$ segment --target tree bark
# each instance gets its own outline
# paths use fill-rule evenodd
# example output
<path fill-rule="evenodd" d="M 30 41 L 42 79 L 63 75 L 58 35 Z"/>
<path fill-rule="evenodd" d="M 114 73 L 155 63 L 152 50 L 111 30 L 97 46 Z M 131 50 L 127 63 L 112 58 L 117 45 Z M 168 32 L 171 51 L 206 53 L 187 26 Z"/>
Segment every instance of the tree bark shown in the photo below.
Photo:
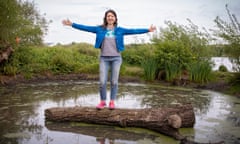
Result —
<path fill-rule="evenodd" d="M 97 110 L 96 108 L 88 107 L 62 107 L 50 108 L 45 110 L 45 114 L 46 120 L 61 122 L 66 121 L 72 121 L 88 123 L 97 124 L 112 125 L 124 127 L 138 127 L 150 129 L 172 137 L 178 140 L 184 139 L 184 137 L 179 133 L 178 128 L 183 127 L 193 127 L 195 120 L 195 116 L 194 111 L 192 105 L 188 104 L 187 105 L 165 108 L 157 108 L 135 109 L 122 109 L 108 110 L 110 109 Z"/>
<path fill-rule="evenodd" d="M 14 51 L 12 47 L 11 46 L 7 46 L 5 50 L 1 52 L 0 50 L 0 62 L 1 64 L 4 60 L 8 60 L 9 57 L 13 52 Z"/>

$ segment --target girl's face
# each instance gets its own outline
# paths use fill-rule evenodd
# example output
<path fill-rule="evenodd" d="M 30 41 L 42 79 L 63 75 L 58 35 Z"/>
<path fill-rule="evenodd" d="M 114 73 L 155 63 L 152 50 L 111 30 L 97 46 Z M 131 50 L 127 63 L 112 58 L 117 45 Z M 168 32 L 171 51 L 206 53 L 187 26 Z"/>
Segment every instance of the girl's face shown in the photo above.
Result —
<path fill-rule="evenodd" d="M 107 24 L 110 25 L 114 25 L 114 24 L 116 20 L 116 18 L 113 13 L 109 12 L 108 14 L 107 12 L 106 21 L 107 19 Z"/>

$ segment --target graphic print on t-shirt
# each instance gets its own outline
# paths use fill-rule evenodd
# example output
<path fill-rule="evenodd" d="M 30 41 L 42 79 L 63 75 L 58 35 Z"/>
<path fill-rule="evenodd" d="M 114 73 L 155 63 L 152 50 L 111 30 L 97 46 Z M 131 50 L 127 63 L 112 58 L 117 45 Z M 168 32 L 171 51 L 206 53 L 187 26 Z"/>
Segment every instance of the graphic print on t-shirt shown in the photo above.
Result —
<path fill-rule="evenodd" d="M 106 37 L 110 37 L 108 38 L 112 37 L 111 38 L 115 37 L 115 35 L 114 30 L 107 30 L 107 32 L 105 36 Z"/>

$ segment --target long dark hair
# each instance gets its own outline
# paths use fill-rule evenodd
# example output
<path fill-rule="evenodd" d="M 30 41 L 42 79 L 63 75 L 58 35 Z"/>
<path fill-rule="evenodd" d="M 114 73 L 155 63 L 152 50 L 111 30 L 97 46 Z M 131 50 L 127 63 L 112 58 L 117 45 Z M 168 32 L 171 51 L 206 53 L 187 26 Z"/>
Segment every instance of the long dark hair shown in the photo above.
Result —
<path fill-rule="evenodd" d="M 108 23 L 107 22 L 107 15 L 108 13 L 112 13 L 115 17 L 116 19 L 114 23 L 114 26 L 117 26 L 118 22 L 117 15 L 115 11 L 111 9 L 110 9 L 106 11 L 104 16 L 103 21 L 102 27 L 106 28 Z"/>

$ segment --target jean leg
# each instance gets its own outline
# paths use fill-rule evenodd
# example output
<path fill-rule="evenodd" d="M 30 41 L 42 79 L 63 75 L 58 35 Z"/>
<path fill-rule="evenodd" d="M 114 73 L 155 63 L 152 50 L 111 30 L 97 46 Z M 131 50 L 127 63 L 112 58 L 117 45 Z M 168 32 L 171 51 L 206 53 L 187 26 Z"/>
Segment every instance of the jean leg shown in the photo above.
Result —
<path fill-rule="evenodd" d="M 110 96 L 111 100 L 115 100 L 116 98 L 116 96 L 118 92 L 118 81 L 119 77 L 120 69 L 122 62 L 122 58 L 121 56 L 119 57 L 115 57 L 111 64 L 111 94 Z"/>
<path fill-rule="evenodd" d="M 107 89 L 107 85 L 108 73 L 109 65 L 109 61 L 107 61 L 104 57 L 100 57 L 100 69 L 99 67 L 100 71 L 100 84 L 99 89 L 100 93 L 100 97 L 102 101 L 106 101 Z"/>

